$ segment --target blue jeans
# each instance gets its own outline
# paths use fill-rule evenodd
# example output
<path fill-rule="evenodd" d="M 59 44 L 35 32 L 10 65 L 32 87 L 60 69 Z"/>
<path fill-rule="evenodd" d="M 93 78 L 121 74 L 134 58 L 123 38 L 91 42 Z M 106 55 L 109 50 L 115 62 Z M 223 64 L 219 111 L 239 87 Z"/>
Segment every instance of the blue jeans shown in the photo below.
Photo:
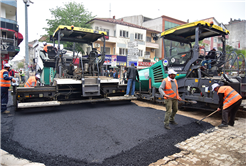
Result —
<path fill-rule="evenodd" d="M 10 88 L 6 87 L 1 87 L 1 112 L 3 112 L 7 110 L 8 96 L 8 89 Z"/>
<path fill-rule="evenodd" d="M 208 69 L 211 69 L 211 60 L 204 60 L 201 65 L 204 66 L 206 62 L 208 65 Z"/>
<path fill-rule="evenodd" d="M 132 85 L 132 90 L 131 95 L 134 95 L 135 89 L 135 81 L 137 80 L 129 79 L 128 80 L 127 87 L 127 91 L 126 95 L 129 95 L 129 92 Z"/>

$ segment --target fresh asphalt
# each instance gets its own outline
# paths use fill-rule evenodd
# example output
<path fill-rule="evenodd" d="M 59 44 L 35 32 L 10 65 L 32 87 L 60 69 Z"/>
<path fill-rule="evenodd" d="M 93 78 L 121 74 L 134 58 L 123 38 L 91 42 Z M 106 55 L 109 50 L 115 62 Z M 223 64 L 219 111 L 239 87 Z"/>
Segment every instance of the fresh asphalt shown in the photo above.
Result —
<path fill-rule="evenodd" d="M 176 115 L 176 120 L 179 124 L 170 126 L 173 130 L 168 130 L 164 129 L 163 120 L 165 113 L 164 111 L 148 108 L 138 106 L 130 102 L 101 103 L 60 106 L 56 107 L 27 109 L 15 113 L 11 104 L 11 94 L 10 99 L 9 107 L 13 116 L 2 115 L 1 120 L 1 148 L 17 157 L 24 158 L 36 162 L 44 163 L 47 166 L 72 166 L 95 165 L 101 166 L 110 165 L 148 165 L 166 156 L 180 151 L 174 145 L 200 133 L 214 126 L 203 122 L 199 125 L 195 123 L 195 119 L 190 118 L 179 115 Z"/>

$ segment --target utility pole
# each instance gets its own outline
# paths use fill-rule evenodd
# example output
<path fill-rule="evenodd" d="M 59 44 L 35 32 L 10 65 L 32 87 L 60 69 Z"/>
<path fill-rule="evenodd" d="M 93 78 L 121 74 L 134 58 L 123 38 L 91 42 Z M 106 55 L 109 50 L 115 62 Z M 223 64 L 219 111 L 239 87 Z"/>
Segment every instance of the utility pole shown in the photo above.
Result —
<path fill-rule="evenodd" d="M 28 68 L 29 62 L 29 57 L 28 42 L 28 20 L 27 7 L 31 6 L 30 5 L 30 3 L 34 3 L 29 0 L 23 0 L 23 1 L 25 4 L 25 78 L 26 78 L 25 80 L 27 81 L 29 77 L 29 72 Z"/>

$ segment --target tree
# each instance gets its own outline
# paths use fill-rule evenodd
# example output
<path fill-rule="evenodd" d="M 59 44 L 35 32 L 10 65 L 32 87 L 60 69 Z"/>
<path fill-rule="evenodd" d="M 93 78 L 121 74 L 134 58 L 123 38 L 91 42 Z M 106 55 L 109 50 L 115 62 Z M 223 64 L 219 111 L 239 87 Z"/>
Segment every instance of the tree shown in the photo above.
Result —
<path fill-rule="evenodd" d="M 24 63 L 23 62 L 19 62 L 18 65 L 18 69 L 23 68 L 24 68 Z"/>
<path fill-rule="evenodd" d="M 90 25 L 85 23 L 87 23 L 87 22 L 97 16 L 93 16 L 91 12 L 87 11 L 82 3 L 70 2 L 69 3 L 65 3 L 63 7 L 58 7 L 50 9 L 50 10 L 52 17 L 51 19 L 46 19 L 48 27 L 44 27 L 43 29 L 45 29 L 47 31 L 48 35 L 53 35 L 54 32 L 59 25 L 73 25 L 76 27 L 90 28 Z M 71 48 L 72 48 L 73 43 L 69 42 L 62 42 L 63 45 L 64 43 L 64 47 Z M 76 50 L 80 52 L 83 52 L 81 45 L 77 44 L 76 45 Z M 50 38 L 46 39 L 49 40 L 49 39 Z"/>

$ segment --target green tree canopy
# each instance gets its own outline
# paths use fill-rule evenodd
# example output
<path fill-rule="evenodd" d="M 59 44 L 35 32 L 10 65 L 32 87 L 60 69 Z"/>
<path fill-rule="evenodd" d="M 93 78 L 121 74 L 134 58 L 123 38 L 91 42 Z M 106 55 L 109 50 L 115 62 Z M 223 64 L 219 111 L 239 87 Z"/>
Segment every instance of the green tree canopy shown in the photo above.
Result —
<path fill-rule="evenodd" d="M 50 9 L 51 15 L 52 15 L 51 19 L 46 19 L 48 27 L 44 27 L 43 29 L 47 30 L 48 36 L 51 35 L 52 35 L 59 25 L 66 25 L 68 26 L 73 25 L 76 27 L 90 28 L 90 25 L 85 23 L 87 22 L 97 16 L 93 16 L 91 12 L 87 11 L 82 3 L 70 2 L 66 3 L 65 2 L 64 6 L 60 7 L 57 6 L 54 10 L 54 8 Z M 64 46 L 65 47 L 72 48 L 72 43 L 70 42 L 63 42 Z M 82 51 L 82 49 L 80 45 L 76 44 L 76 50 L 80 52 Z M 50 38 L 46 39 L 49 40 L 49 39 Z"/>

